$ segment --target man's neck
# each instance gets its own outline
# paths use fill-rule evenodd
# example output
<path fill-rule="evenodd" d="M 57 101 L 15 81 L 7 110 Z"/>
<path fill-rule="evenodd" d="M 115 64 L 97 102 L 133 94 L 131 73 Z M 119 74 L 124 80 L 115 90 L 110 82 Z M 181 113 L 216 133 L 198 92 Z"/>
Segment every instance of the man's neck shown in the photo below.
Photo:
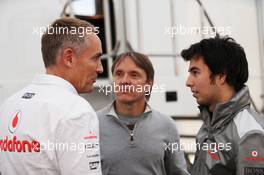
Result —
<path fill-rule="evenodd" d="M 147 101 L 143 100 L 137 102 L 131 103 L 124 103 L 117 100 L 115 102 L 115 109 L 118 114 L 129 116 L 137 117 L 141 115 L 144 111 L 146 106 L 146 102 Z"/>
<path fill-rule="evenodd" d="M 228 102 L 235 96 L 236 92 L 237 91 L 233 90 L 235 89 L 229 86 L 224 87 L 226 88 L 222 88 L 217 99 L 216 103 L 212 104 L 209 106 L 209 110 L 210 112 L 214 112 L 215 109 L 217 104 L 223 104 Z"/>

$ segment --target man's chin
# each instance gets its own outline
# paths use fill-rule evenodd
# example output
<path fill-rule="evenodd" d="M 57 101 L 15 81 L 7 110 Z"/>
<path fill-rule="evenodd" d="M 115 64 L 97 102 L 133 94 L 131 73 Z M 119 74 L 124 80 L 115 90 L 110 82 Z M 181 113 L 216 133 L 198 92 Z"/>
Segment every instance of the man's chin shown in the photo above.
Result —
<path fill-rule="evenodd" d="M 117 97 L 117 100 L 121 102 L 122 103 L 130 103 L 134 102 L 134 99 L 127 97 L 123 97 L 125 96 L 121 97 Z"/>
<path fill-rule="evenodd" d="M 200 105 L 203 105 L 203 101 L 202 103 L 198 98 L 196 98 L 196 102 Z"/>
<path fill-rule="evenodd" d="M 210 106 L 208 104 L 202 101 L 197 101 L 199 100 L 196 101 L 199 106 Z"/>
<path fill-rule="evenodd" d="M 93 91 L 93 88 L 86 88 L 84 89 L 77 93 L 81 94 L 90 93 Z"/>

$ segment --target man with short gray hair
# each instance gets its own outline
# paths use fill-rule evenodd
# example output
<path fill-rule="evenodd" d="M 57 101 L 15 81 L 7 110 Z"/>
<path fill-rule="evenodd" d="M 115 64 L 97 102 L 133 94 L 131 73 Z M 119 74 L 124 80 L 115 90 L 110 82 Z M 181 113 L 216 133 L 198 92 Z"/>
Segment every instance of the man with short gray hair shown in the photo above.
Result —
<path fill-rule="evenodd" d="M 63 18 L 55 21 L 47 30 L 42 37 L 41 46 L 43 59 L 46 70 L 46 74 L 37 76 L 32 83 L 9 98 L 6 101 L 0 108 L 0 144 L 1 160 L 0 171 L 4 174 L 9 174 L 16 175 L 20 174 L 35 175 L 101 175 L 98 120 L 95 112 L 88 102 L 77 94 L 82 93 L 91 92 L 97 77 L 103 70 L 100 58 L 102 53 L 101 42 L 97 35 L 95 34 L 93 26 L 85 21 L 71 18 Z M 87 29 L 85 35 L 78 33 L 79 27 Z"/>

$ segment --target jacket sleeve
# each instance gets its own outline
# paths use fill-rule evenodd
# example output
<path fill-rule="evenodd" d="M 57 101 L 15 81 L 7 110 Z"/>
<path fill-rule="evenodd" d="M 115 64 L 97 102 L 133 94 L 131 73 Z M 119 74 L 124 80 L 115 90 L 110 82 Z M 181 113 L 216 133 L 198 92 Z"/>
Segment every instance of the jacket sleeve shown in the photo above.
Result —
<path fill-rule="evenodd" d="M 91 113 L 85 113 L 80 116 L 71 117 L 69 118 L 63 119 L 59 122 L 56 130 L 55 139 L 56 144 L 61 146 L 56 146 L 56 156 L 61 175 L 101 175 L 100 151 L 99 148 L 99 128 L 98 119 L 95 114 Z"/>
<path fill-rule="evenodd" d="M 170 140 L 165 146 L 165 156 L 164 161 L 166 172 L 167 175 L 189 175 L 188 170 L 187 172 L 186 162 L 185 160 L 183 151 L 180 148 L 180 138 L 176 127 L 174 123 L 173 126 L 170 126 L 171 128 L 168 134 L 169 134 Z"/>
<path fill-rule="evenodd" d="M 241 141 L 239 142 L 238 149 L 237 158 L 236 156 L 237 175 L 247 175 L 264 174 L 264 133 L 261 131 L 253 131 L 253 132 L 246 135 L 245 136 L 247 137 L 242 137 Z"/>

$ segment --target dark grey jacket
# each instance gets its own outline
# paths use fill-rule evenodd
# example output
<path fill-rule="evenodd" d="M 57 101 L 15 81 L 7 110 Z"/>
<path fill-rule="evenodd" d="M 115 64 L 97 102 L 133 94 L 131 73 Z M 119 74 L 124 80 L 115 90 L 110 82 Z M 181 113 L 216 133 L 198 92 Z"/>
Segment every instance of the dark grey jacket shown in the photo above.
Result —
<path fill-rule="evenodd" d="M 258 114 L 250 107 L 249 94 L 248 88 L 246 86 L 238 92 L 228 103 L 217 105 L 212 117 L 206 108 L 200 108 L 202 117 L 204 122 L 196 138 L 197 144 L 197 151 L 195 157 L 195 161 L 191 173 L 193 175 L 264 175 L 264 117 Z"/>

